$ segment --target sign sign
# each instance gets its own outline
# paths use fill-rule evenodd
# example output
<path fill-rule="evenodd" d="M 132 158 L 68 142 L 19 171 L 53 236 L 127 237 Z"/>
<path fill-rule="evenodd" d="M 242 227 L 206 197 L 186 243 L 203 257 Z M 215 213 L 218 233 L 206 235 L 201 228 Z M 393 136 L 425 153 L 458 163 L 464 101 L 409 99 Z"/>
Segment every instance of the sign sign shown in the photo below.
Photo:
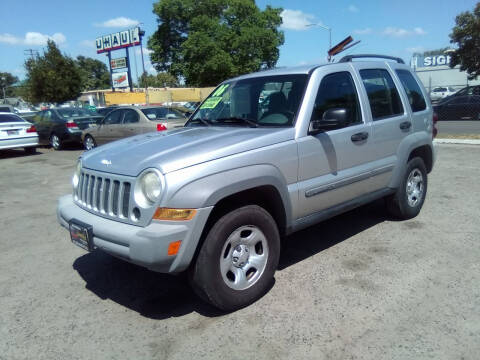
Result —
<path fill-rule="evenodd" d="M 121 88 L 128 87 L 129 85 L 128 72 L 124 71 L 126 72 L 120 72 L 112 73 L 112 77 L 113 87 L 116 88 Z"/>
<path fill-rule="evenodd" d="M 430 67 L 443 66 L 447 66 L 450 64 L 451 56 L 449 55 L 436 55 L 432 56 L 425 56 L 427 57 L 420 56 L 412 58 L 412 67 L 416 68 L 419 67 Z"/>
<path fill-rule="evenodd" d="M 139 27 L 99 37 L 96 40 L 96 44 L 97 54 L 110 51 L 128 47 L 138 45 L 140 44 L 140 31 Z"/>
<path fill-rule="evenodd" d="M 113 70 L 117 69 L 126 68 L 127 66 L 126 57 L 121 58 L 111 59 L 111 69 Z"/>

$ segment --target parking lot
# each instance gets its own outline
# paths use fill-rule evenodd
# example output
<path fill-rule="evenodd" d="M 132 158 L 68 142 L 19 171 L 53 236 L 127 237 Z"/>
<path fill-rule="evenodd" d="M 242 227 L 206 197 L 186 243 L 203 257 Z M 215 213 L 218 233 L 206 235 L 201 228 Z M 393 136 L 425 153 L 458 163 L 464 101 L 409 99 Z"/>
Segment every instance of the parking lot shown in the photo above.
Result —
<path fill-rule="evenodd" d="M 399 222 L 386 217 L 382 201 L 360 208 L 291 236 L 283 249 L 275 284 L 268 294 L 255 304 L 231 314 L 222 314 L 197 299 L 189 288 L 184 278 L 154 273 L 116 259 L 100 252 L 88 253 L 71 244 L 68 233 L 56 223 L 56 198 L 71 191 L 70 180 L 80 150 L 73 149 L 57 152 L 43 148 L 38 155 L 27 156 L 20 150 L 0 152 L 0 309 L 0 359 L 186 359 L 190 358 L 249 359 L 477 359 L 480 351 L 480 210 L 480 146 L 439 145 L 437 164 L 429 178 L 428 196 L 421 214 L 411 221 Z"/>

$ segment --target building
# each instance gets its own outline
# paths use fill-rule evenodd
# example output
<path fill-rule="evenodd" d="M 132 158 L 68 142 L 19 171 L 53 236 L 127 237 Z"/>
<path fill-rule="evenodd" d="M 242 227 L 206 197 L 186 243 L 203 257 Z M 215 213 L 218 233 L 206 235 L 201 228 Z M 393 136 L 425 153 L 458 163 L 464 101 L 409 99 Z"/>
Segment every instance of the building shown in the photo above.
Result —
<path fill-rule="evenodd" d="M 468 80 L 466 72 L 460 71 L 459 66 L 452 68 L 449 67 L 450 57 L 448 54 L 438 54 L 440 55 L 424 56 L 416 56 L 412 57 L 410 64 L 429 93 L 436 87 L 453 87 L 456 91 L 467 86 L 480 85 L 480 80 Z"/>

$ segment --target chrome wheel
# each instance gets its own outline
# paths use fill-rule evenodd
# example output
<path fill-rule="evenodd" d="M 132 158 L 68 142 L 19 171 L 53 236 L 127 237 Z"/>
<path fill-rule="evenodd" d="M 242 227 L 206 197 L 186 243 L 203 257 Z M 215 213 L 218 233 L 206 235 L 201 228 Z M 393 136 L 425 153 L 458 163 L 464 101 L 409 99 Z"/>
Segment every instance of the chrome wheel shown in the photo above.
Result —
<path fill-rule="evenodd" d="M 54 134 L 51 136 L 50 142 L 52 147 L 56 150 L 60 148 L 60 140 L 58 136 Z"/>
<path fill-rule="evenodd" d="M 86 150 L 90 150 L 94 148 L 96 146 L 95 143 L 94 139 L 90 136 L 88 136 L 85 138 L 84 145 Z"/>
<path fill-rule="evenodd" d="M 258 227 L 251 225 L 246 225 L 235 230 L 228 238 L 223 247 L 220 258 L 220 269 L 223 280 L 227 286 L 235 290 L 244 290 L 254 285 L 261 277 L 266 267 L 269 253 L 266 237 Z"/>
<path fill-rule="evenodd" d="M 410 207 L 415 207 L 422 201 L 424 193 L 424 181 L 422 173 L 418 168 L 414 168 L 410 173 L 407 179 L 406 188 L 407 200 Z"/>

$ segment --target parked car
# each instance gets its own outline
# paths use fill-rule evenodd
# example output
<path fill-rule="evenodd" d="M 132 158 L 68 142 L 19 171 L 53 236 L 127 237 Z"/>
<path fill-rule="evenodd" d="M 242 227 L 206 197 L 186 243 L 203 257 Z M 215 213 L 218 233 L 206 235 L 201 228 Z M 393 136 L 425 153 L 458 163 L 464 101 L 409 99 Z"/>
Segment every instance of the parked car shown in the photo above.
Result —
<path fill-rule="evenodd" d="M 36 148 L 39 144 L 39 138 L 35 126 L 17 115 L 12 113 L 0 112 L 0 150 L 19 148 L 24 148 L 25 152 L 29 154 L 33 154 L 36 152 Z"/>
<path fill-rule="evenodd" d="M 82 140 L 86 149 L 90 150 L 95 147 L 112 141 L 136 135 L 154 131 L 162 131 L 178 127 L 183 127 L 187 119 L 180 111 L 166 107 L 150 106 L 137 107 L 133 106 L 129 107 L 121 107 L 109 112 L 107 116 L 100 122 L 85 129 L 82 133 Z"/>
<path fill-rule="evenodd" d="M 448 96 L 455 94 L 456 90 L 451 87 L 437 87 L 433 88 L 430 94 L 430 97 L 432 102 L 436 102 Z"/>
<path fill-rule="evenodd" d="M 434 166 L 435 154 L 432 142 L 435 132 L 435 119 L 428 95 L 414 72 L 399 59 L 377 55 L 373 57 L 398 61 L 351 61 L 366 55 L 349 55 L 338 62 L 323 65 L 275 69 L 237 77 L 221 83 L 195 112 L 184 128 L 146 134 L 123 140 L 86 152 L 79 158 L 73 178 L 73 193 L 59 199 L 57 214 L 58 222 L 68 230 L 73 243 L 89 251 L 97 249 L 158 272 L 177 273 L 188 270 L 190 282 L 199 296 L 220 309 L 231 311 L 248 305 L 263 296 L 272 286 L 280 255 L 282 237 L 369 202 L 383 198 L 391 215 L 401 219 L 410 219 L 419 214 L 427 193 L 427 176 Z M 268 107 L 262 109 L 258 101 L 262 90 L 272 88 L 273 83 L 278 90 L 268 95 Z M 318 242 L 326 240 L 318 227 Z"/>
<path fill-rule="evenodd" d="M 480 120 L 480 95 L 464 95 L 460 96 L 452 96 L 445 100 L 440 102 L 434 106 L 434 110 L 438 116 L 438 120 Z"/>
<path fill-rule="evenodd" d="M 82 143 L 82 130 L 102 119 L 104 117 L 97 113 L 88 109 L 80 108 L 64 107 L 62 108 L 54 108 L 43 110 L 33 117 L 39 136 L 41 144 L 49 144 L 54 150 L 60 150 L 67 143 Z"/>
<path fill-rule="evenodd" d="M 8 104 L 0 104 L 0 112 L 3 113 L 15 113 L 15 111 L 14 107 Z"/>
<path fill-rule="evenodd" d="M 102 108 L 97 108 L 97 113 L 103 116 L 105 116 L 111 111 L 119 107 L 117 106 L 110 106 Z"/>

